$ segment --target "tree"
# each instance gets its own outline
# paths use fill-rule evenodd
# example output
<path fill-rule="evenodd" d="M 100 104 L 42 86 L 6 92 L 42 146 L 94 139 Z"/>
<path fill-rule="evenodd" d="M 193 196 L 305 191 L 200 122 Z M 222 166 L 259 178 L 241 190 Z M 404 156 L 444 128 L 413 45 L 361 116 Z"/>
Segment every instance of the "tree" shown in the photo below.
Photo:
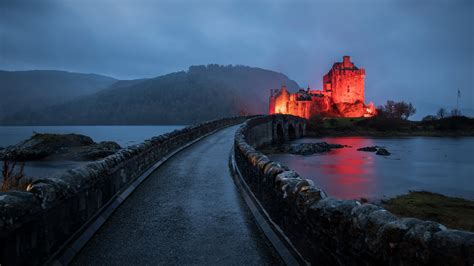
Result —
<path fill-rule="evenodd" d="M 403 101 L 399 102 L 395 102 L 391 100 L 388 100 L 386 104 L 381 108 L 382 112 L 387 118 L 403 119 L 405 120 L 412 115 L 416 113 L 416 109 L 414 107 L 411 103 L 407 103 Z"/>
<path fill-rule="evenodd" d="M 395 102 L 391 100 L 388 100 L 386 104 L 383 107 L 384 113 L 389 117 L 394 117 L 395 115 Z"/>
<path fill-rule="evenodd" d="M 407 120 L 409 116 L 415 114 L 416 110 L 411 103 L 406 103 L 403 101 L 395 103 L 395 117 L 397 118 L 401 118 L 405 120 Z"/>
<path fill-rule="evenodd" d="M 461 116 L 461 111 L 459 109 L 455 108 L 451 111 L 451 116 L 455 117 L 460 116 Z"/>
<path fill-rule="evenodd" d="M 446 115 L 446 109 L 442 108 L 440 108 L 437 113 L 437 117 L 440 119 L 443 119 Z"/>
<path fill-rule="evenodd" d="M 407 120 L 408 118 L 416 113 L 416 108 L 411 104 L 413 103 L 408 103 L 408 107 L 407 108 L 403 114 L 404 119 Z"/>

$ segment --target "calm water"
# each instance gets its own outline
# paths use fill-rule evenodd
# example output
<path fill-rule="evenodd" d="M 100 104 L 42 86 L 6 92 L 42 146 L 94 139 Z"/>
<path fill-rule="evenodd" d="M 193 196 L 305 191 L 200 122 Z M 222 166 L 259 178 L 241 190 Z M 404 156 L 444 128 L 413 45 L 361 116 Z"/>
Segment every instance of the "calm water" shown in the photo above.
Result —
<path fill-rule="evenodd" d="M 174 130 L 183 128 L 185 126 L 175 126 L 161 125 L 159 126 L 0 126 L 0 147 L 4 147 L 15 144 L 30 137 L 34 132 L 43 133 L 59 133 L 63 134 L 70 133 L 74 133 L 86 135 L 92 138 L 95 142 L 108 141 L 114 141 L 124 147 L 140 143 L 149 138 L 163 134 Z M 87 163 L 88 162 L 54 161 L 37 161 L 35 162 L 26 162 L 25 168 L 25 172 L 28 176 L 37 177 L 45 177 L 50 176 L 67 169 L 71 169 Z"/>
<path fill-rule="evenodd" d="M 313 180 L 316 185 L 322 188 L 331 196 L 348 199 L 356 199 L 363 197 L 374 199 L 393 196 L 406 193 L 410 190 L 425 190 L 440 193 L 447 195 L 474 199 L 474 137 L 452 138 L 418 137 L 396 138 L 337 137 L 336 137 L 331 138 L 309 139 L 300 139 L 294 143 L 325 141 L 329 143 L 335 143 L 348 145 L 353 147 L 334 150 L 328 153 L 307 156 L 284 154 L 269 155 L 273 160 L 278 161 L 295 170 L 304 177 Z M 374 153 L 357 151 L 357 148 L 374 145 L 386 147 L 393 155 L 387 157 L 379 156 Z"/>

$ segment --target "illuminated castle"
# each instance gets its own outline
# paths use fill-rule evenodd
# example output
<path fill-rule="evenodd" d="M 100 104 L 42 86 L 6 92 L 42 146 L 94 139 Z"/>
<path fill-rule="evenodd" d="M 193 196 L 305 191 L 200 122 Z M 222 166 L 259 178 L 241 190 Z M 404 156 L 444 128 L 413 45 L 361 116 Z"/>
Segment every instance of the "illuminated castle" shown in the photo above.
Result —
<path fill-rule="evenodd" d="M 295 93 L 289 93 L 284 85 L 281 89 L 271 90 L 269 109 L 270 114 L 280 113 L 283 114 L 290 114 L 306 118 L 319 114 L 327 116 L 350 117 L 369 117 L 375 115 L 376 111 L 373 102 L 365 106 L 364 99 L 364 89 L 365 69 L 359 69 L 351 62 L 349 56 L 343 56 L 343 62 L 336 62 L 332 68 L 323 78 L 323 91 L 310 89 L 302 90 L 302 89 Z"/>

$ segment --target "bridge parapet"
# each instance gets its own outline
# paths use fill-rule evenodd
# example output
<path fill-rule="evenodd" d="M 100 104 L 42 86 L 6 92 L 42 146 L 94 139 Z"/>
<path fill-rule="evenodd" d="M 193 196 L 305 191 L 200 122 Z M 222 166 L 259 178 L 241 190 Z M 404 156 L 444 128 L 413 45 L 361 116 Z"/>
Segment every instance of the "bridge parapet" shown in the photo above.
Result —
<path fill-rule="evenodd" d="M 43 178 L 34 181 L 31 188 L 28 192 L 8 192 L 0 193 L 0 265 L 40 265 L 65 244 L 73 235 L 82 230 L 85 225 L 90 224 L 91 220 L 117 201 L 112 201 L 119 194 L 130 188 L 131 183 L 139 177 L 155 163 L 179 148 L 192 141 L 223 127 L 241 123 L 247 119 L 243 117 L 237 117 L 211 121 L 191 126 L 152 138 L 140 144 L 126 148 L 101 160 L 88 164 L 84 167 L 71 170 L 51 178 Z"/>
<path fill-rule="evenodd" d="M 242 177 L 270 217 L 286 235 L 305 259 L 313 264 L 324 265 L 474 265 L 474 233 L 448 229 L 439 223 L 411 218 L 399 218 L 379 206 L 371 204 L 363 204 L 355 200 L 342 200 L 329 197 L 322 189 L 315 186 L 311 180 L 307 180 L 291 169 L 271 160 L 265 155 L 257 150 L 261 146 L 290 139 L 292 137 L 300 137 L 304 135 L 306 127 L 305 121 L 297 117 L 285 115 L 274 115 L 248 119 L 236 132 L 234 143 L 234 156 L 236 164 Z"/>

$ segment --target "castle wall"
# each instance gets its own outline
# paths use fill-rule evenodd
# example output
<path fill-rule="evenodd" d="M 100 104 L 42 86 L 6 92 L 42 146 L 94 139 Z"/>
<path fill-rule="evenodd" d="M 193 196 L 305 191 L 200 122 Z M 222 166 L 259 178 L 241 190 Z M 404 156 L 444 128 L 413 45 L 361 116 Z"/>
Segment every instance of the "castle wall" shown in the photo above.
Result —
<path fill-rule="evenodd" d="M 331 107 L 331 98 L 327 96 L 323 97 L 314 97 L 312 100 L 310 108 L 309 115 L 305 118 L 308 118 L 308 120 L 311 116 L 323 113 L 326 113 L 330 111 Z"/>
<path fill-rule="evenodd" d="M 365 70 L 332 70 L 333 72 L 331 76 L 332 100 L 335 103 L 354 103 L 357 101 L 364 102 L 364 86 Z"/>

